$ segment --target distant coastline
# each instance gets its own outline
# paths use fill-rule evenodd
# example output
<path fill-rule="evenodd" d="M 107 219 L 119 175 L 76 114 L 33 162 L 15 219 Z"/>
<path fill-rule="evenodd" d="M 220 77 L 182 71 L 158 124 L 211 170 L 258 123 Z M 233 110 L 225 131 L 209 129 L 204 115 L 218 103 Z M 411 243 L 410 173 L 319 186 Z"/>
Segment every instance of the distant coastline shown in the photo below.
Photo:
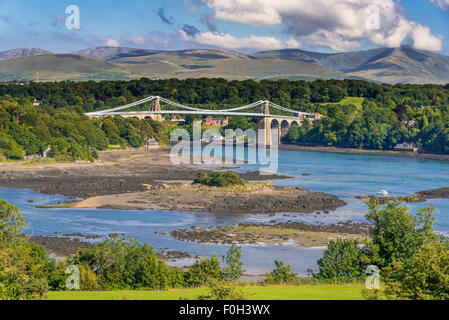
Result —
<path fill-rule="evenodd" d="M 384 156 L 419 159 L 432 160 L 449 161 L 449 154 L 418 153 L 402 151 L 384 150 L 370 150 L 364 149 L 348 148 L 328 146 L 311 146 L 288 144 L 281 144 L 278 148 L 285 150 L 311 151 L 318 152 L 336 153 L 343 154 L 358 154 L 363 155 Z"/>

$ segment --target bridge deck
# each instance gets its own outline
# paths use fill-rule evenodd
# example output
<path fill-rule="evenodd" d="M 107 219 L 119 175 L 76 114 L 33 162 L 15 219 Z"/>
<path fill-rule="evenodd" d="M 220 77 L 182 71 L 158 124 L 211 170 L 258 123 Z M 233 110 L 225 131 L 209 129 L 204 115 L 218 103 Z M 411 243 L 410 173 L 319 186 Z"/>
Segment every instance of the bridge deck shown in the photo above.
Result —
<path fill-rule="evenodd" d="M 154 111 L 150 112 L 146 111 L 124 112 L 118 112 L 102 113 L 100 112 L 87 114 L 92 117 L 111 116 L 135 116 L 165 114 L 180 114 L 203 115 L 208 115 L 231 116 L 246 116 L 264 118 L 279 118 L 293 120 L 297 120 L 302 118 L 300 116 L 296 117 L 271 114 L 253 113 L 235 112 L 231 112 L 213 111 L 213 110 L 205 112 L 193 111 L 173 111 L 170 110 L 166 111 Z"/>

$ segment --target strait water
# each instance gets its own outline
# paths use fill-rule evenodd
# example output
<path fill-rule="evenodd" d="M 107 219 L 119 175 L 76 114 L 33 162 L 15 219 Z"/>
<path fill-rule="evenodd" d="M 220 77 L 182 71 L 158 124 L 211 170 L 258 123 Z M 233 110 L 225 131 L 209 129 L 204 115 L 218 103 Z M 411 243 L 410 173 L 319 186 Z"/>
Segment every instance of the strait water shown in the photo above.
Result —
<path fill-rule="evenodd" d="M 169 236 L 170 231 L 198 226 L 204 228 L 212 226 L 232 224 L 243 222 L 268 222 L 274 219 L 278 221 L 298 221 L 310 223 L 332 223 L 349 220 L 359 222 L 363 221 L 367 206 L 361 201 L 354 198 L 359 195 L 375 194 L 381 190 L 386 190 L 392 195 L 406 195 L 419 191 L 449 186 L 449 162 L 363 155 L 325 153 L 305 151 L 279 150 L 279 174 L 291 176 L 291 179 L 273 181 L 276 185 L 289 186 L 298 186 L 315 191 L 320 191 L 336 195 L 349 204 L 326 215 L 292 213 L 287 217 L 282 214 L 272 217 L 264 215 L 193 213 L 153 211 L 130 211 L 86 209 L 37 209 L 34 205 L 53 204 L 69 199 L 67 197 L 41 194 L 27 190 L 0 189 L 0 197 L 18 206 L 24 214 L 29 225 L 26 234 L 54 236 L 58 233 L 78 233 L 105 236 L 112 233 L 122 234 L 148 242 L 156 248 L 184 251 L 193 255 L 208 256 L 215 254 L 221 257 L 227 250 L 229 246 L 210 244 L 198 244 L 174 240 Z M 305 275 L 307 268 L 316 269 L 316 261 L 321 257 L 323 248 L 299 248 L 292 244 L 272 245 L 244 246 L 242 257 L 248 273 L 259 274 L 273 269 L 273 260 L 277 259 L 291 265 L 295 271 Z M 438 210 L 436 229 L 445 234 L 449 234 L 449 200 L 429 200 Z M 241 165 L 235 171 L 245 171 L 258 169 L 258 165 Z M 176 262 L 180 265 L 189 264 L 189 259 Z M 426 204 L 415 204 L 410 206 L 415 209 Z M 303 176 L 304 172 L 311 176 Z"/>

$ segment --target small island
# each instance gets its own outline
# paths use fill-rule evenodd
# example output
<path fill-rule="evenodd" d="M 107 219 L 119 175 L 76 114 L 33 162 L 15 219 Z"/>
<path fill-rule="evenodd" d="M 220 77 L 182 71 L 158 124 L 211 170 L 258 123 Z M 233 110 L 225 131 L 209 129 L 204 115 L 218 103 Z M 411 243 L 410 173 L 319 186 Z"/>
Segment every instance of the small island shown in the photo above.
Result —
<path fill-rule="evenodd" d="M 159 183 L 152 185 L 147 185 L 147 191 L 141 192 L 101 196 L 89 198 L 73 205 L 73 207 L 80 208 L 121 209 L 131 210 L 135 209 L 144 210 L 148 209 L 193 212 L 272 214 L 286 212 L 312 213 L 318 211 L 330 211 L 347 204 L 336 196 L 318 192 L 314 192 L 296 187 L 281 187 L 268 183 L 250 183 L 234 172 L 224 172 L 220 171 L 208 173 L 199 171 L 193 181 Z"/>

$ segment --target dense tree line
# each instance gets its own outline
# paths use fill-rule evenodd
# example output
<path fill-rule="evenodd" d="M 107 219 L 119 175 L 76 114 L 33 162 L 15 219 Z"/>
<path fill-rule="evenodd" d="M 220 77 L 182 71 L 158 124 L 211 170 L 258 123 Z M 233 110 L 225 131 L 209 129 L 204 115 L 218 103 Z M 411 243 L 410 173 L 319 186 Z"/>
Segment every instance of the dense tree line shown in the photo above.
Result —
<path fill-rule="evenodd" d="M 321 106 L 317 111 L 325 115 L 325 119 L 311 124 L 307 119 L 302 127 L 295 126 L 290 129 L 288 134 L 284 139 L 284 143 L 313 144 L 342 147 L 370 149 L 391 150 L 398 144 L 407 143 L 413 143 L 427 152 L 440 153 L 449 153 L 449 105 L 435 106 L 423 106 L 416 109 L 404 104 L 392 105 L 387 108 L 376 102 L 365 100 L 361 108 L 351 105 L 342 106 L 338 105 L 331 105 Z"/>
<path fill-rule="evenodd" d="M 144 78 L 138 80 L 124 81 L 52 82 L 38 83 L 32 82 L 25 85 L 16 84 L 0 85 L 0 96 L 9 95 L 15 98 L 23 98 L 32 97 L 44 101 L 45 105 L 60 108 L 71 106 L 80 106 L 86 111 L 98 110 L 106 106 L 115 106 L 134 101 L 147 96 L 156 95 L 186 104 L 209 105 L 210 108 L 250 103 L 260 100 L 269 100 L 287 107 L 304 111 L 313 111 L 316 103 L 338 102 L 347 96 L 356 97 L 363 97 L 375 102 L 381 108 L 393 108 L 400 103 L 407 105 L 414 109 L 423 106 L 435 106 L 440 107 L 449 104 L 449 85 L 396 85 L 378 84 L 357 80 L 317 80 L 312 82 L 283 80 L 271 81 L 264 80 L 259 82 L 253 80 L 239 81 L 228 81 L 224 79 L 208 79 L 210 78 L 180 80 L 176 79 L 160 80 L 152 80 Z"/>
<path fill-rule="evenodd" d="M 331 240 L 321 259 L 318 262 L 319 272 L 312 275 L 321 280 L 336 280 L 365 279 L 368 272 L 380 270 L 381 289 L 364 290 L 363 295 L 368 299 L 433 300 L 449 300 L 449 277 L 449 243 L 447 238 L 436 233 L 433 227 L 435 220 L 435 209 L 431 206 L 419 209 L 413 216 L 410 208 L 395 200 L 389 201 L 384 205 L 379 205 L 377 199 L 373 199 L 368 203 L 369 211 L 365 218 L 372 224 L 371 240 L 363 243 L 348 239 Z M 372 276 L 373 281 L 379 274 Z"/>
<path fill-rule="evenodd" d="M 15 83 L 0 85 L 0 157 L 4 159 L 20 159 L 23 154 L 39 154 L 50 145 L 57 156 L 75 159 L 94 159 L 98 150 L 103 150 L 110 145 L 141 146 L 147 138 L 167 139 L 167 129 L 149 120 L 125 119 L 89 120 L 81 113 L 114 107 L 139 100 L 150 95 L 159 95 L 180 103 L 214 109 L 238 106 L 261 100 L 268 100 L 286 107 L 301 111 L 318 112 L 326 116 L 323 120 L 300 128 L 293 127 L 284 141 L 288 143 L 302 143 L 387 150 L 402 142 L 413 142 L 428 152 L 449 152 L 449 85 L 396 85 L 378 84 L 356 80 L 317 80 L 312 82 L 280 80 L 274 81 L 229 81 L 222 79 L 152 80 L 144 78 L 130 81 L 75 82 Z M 345 97 L 365 97 L 363 106 L 337 104 Z M 230 127 L 240 126 L 253 127 L 256 119 L 231 119 Z M 42 106 L 32 106 L 34 99 L 42 100 Z M 408 120 L 417 122 L 411 126 L 404 125 Z M 189 122 L 194 117 L 188 117 Z"/>
<path fill-rule="evenodd" d="M 94 160 L 97 156 L 97 151 L 107 149 L 113 145 L 120 147 L 141 147 L 148 138 L 157 138 L 162 141 L 166 140 L 165 128 L 159 123 L 150 120 L 126 119 L 119 117 L 91 120 L 82 114 L 84 111 L 81 106 L 74 106 L 59 108 L 47 106 L 34 106 L 29 98 L 14 99 L 8 95 L 0 97 L 0 160 L 12 159 L 17 160 L 23 159 L 25 155 L 43 154 L 45 150 L 49 149 L 52 156 L 60 160 Z"/>

